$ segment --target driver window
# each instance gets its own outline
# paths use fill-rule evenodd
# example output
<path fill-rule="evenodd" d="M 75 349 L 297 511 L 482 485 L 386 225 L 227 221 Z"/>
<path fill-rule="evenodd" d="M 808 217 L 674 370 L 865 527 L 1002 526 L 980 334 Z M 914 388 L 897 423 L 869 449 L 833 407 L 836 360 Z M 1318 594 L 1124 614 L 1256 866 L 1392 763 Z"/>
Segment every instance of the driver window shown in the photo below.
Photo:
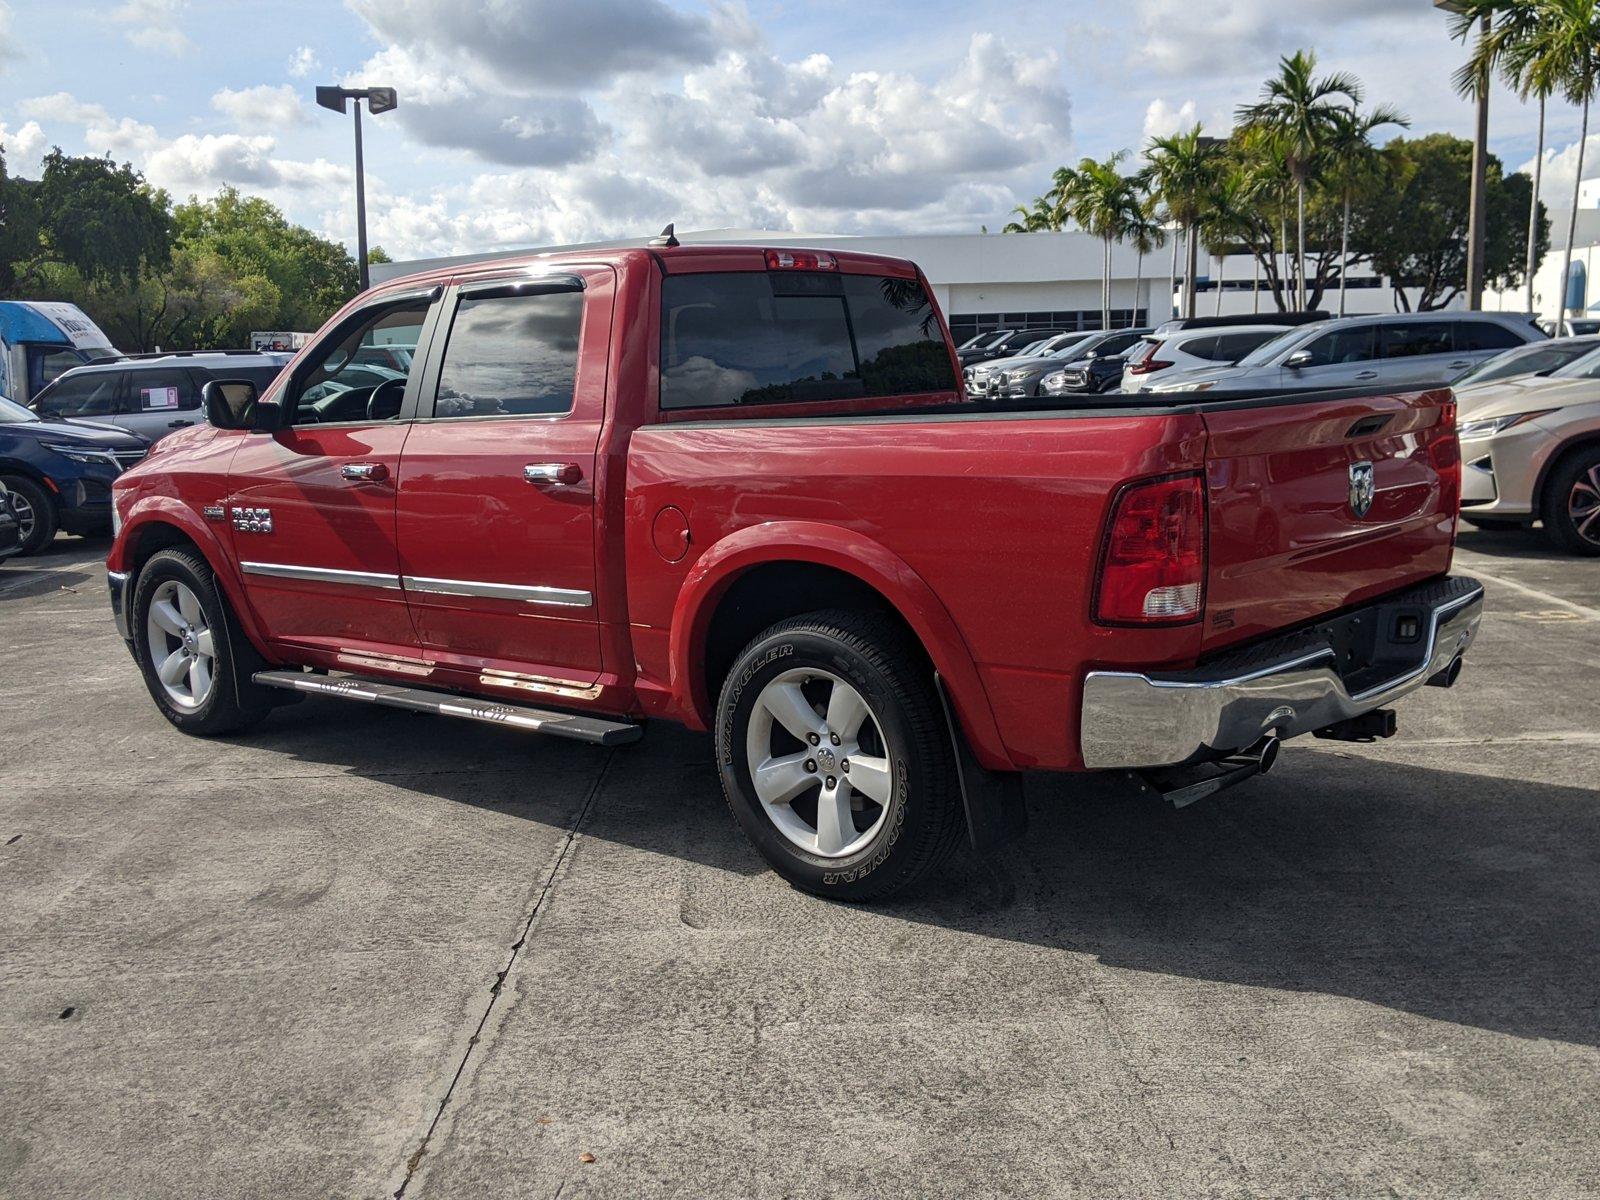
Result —
<path fill-rule="evenodd" d="M 1369 325 L 1331 332 L 1311 342 L 1306 348 L 1312 357 L 1309 366 L 1341 365 L 1369 361 L 1375 357 L 1374 346 L 1374 327 Z"/>
<path fill-rule="evenodd" d="M 297 425 L 398 419 L 417 344 L 431 301 L 428 296 L 387 304 L 357 315 L 316 349 L 312 359 L 316 364 L 297 378 L 291 404 L 285 406 L 287 422 Z"/>

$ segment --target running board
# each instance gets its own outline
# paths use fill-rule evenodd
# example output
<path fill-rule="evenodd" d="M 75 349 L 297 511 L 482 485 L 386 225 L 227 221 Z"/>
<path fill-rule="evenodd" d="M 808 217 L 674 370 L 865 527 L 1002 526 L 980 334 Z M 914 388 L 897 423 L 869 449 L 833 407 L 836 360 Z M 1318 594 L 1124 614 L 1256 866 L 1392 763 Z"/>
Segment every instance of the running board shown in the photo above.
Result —
<path fill-rule="evenodd" d="M 457 717 L 605 746 L 626 744 L 639 740 L 643 734 L 642 725 L 534 708 L 433 690 L 405 686 L 353 676 L 333 676 L 285 670 L 266 670 L 253 674 L 255 684 L 451 717 Z"/>

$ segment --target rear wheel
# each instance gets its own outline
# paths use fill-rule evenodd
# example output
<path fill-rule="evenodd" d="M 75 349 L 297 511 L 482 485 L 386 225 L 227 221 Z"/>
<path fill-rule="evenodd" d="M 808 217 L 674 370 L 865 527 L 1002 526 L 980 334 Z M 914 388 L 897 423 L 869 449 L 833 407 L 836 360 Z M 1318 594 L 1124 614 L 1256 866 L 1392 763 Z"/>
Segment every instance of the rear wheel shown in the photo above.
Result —
<path fill-rule="evenodd" d="M 736 660 L 721 691 L 717 726 L 717 753 L 725 793 L 736 819 L 769 864 L 794 886 L 819 895 L 848 900 L 880 899 L 909 885 L 949 855 L 959 835 L 960 805 L 952 750 L 937 696 L 914 643 L 895 622 L 878 614 L 827 610 L 781 622 L 754 639 Z"/>
<path fill-rule="evenodd" d="M 158 552 L 140 569 L 130 612 L 136 654 L 150 694 L 165 718 L 184 732 L 204 736 L 233 732 L 256 723 L 270 708 L 269 692 L 250 680 L 259 658 L 237 627 L 237 622 L 216 584 L 208 564 L 196 554 L 176 549 Z"/>
<path fill-rule="evenodd" d="M 1544 501 L 1544 526 L 1549 536 L 1556 544 L 1573 553 L 1588 556 L 1600 556 L 1600 446 L 1591 446 L 1578 451 L 1559 464 L 1549 480 Z"/>
<path fill-rule="evenodd" d="M 35 554 L 53 541 L 57 530 L 57 516 L 54 504 L 45 490 L 28 477 L 8 475 L 0 478 L 12 495 L 12 507 L 19 524 L 19 535 L 21 542 L 18 555 Z"/>

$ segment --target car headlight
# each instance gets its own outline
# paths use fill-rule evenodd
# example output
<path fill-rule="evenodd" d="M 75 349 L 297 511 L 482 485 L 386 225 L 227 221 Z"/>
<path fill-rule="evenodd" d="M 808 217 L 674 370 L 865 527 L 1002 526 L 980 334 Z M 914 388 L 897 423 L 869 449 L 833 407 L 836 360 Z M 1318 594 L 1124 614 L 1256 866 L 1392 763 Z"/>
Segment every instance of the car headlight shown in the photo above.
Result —
<path fill-rule="evenodd" d="M 1045 376 L 1041 381 L 1041 387 L 1048 389 L 1059 388 L 1065 386 L 1065 374 L 1061 371 L 1055 371 Z"/>
<path fill-rule="evenodd" d="M 1007 383 L 1023 383 L 1027 378 L 1029 373 L 1025 370 L 1015 370 L 1006 373 L 1004 377 Z"/>
<path fill-rule="evenodd" d="M 1153 387 L 1151 391 L 1172 393 L 1183 392 L 1196 392 L 1209 390 L 1215 387 L 1215 382 L 1198 382 L 1166 385 Z"/>
<path fill-rule="evenodd" d="M 1459 425 L 1457 431 L 1458 439 L 1463 440 L 1481 439 L 1495 435 L 1528 421 L 1547 415 L 1556 410 L 1548 409 L 1464 422 Z"/>
<path fill-rule="evenodd" d="M 116 466 L 116 460 L 107 452 L 70 445 L 43 443 L 45 448 L 78 463 Z"/>

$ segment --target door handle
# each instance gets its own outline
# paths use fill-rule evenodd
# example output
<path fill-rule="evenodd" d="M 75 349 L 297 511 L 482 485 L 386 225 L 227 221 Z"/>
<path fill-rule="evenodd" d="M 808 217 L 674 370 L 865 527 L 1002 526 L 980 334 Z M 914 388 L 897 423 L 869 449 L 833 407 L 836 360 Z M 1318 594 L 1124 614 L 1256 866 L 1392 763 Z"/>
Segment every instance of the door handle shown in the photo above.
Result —
<path fill-rule="evenodd" d="M 1451 369 L 1464 369 L 1471 365 L 1470 360 L 1457 360 L 1446 365 Z"/>
<path fill-rule="evenodd" d="M 340 474 L 344 479 L 359 482 L 382 482 L 388 478 L 388 469 L 384 463 L 347 463 L 340 466 Z"/>
<path fill-rule="evenodd" d="M 168 429 L 177 429 L 191 426 L 193 422 L 186 420 L 176 420 L 168 424 Z"/>
<path fill-rule="evenodd" d="M 1359 380 L 1365 380 L 1377 378 L 1378 372 L 1369 370 L 1356 373 L 1355 378 Z"/>
<path fill-rule="evenodd" d="M 523 477 L 526 482 L 533 484 L 573 485 L 581 481 L 583 475 L 580 467 L 577 463 L 565 462 L 530 463 L 523 467 Z"/>

